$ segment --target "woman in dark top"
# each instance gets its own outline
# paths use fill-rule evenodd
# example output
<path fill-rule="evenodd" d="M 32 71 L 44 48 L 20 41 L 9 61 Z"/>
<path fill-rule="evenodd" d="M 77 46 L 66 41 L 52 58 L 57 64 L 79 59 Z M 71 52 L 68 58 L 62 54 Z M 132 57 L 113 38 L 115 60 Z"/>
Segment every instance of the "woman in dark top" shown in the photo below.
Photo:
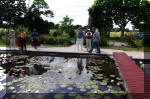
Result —
<path fill-rule="evenodd" d="M 35 28 L 32 33 L 33 43 L 34 48 L 37 49 L 38 43 L 38 31 L 37 33 Z"/>

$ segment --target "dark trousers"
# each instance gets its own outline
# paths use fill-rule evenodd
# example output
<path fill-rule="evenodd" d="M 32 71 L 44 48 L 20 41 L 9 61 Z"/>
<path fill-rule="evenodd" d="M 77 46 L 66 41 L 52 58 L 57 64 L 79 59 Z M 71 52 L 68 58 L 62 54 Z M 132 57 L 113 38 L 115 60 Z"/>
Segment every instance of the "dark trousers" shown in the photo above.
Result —
<path fill-rule="evenodd" d="M 97 42 L 93 42 L 92 45 L 92 47 L 90 51 L 92 54 L 93 49 L 96 47 L 98 52 L 100 52 L 100 50 L 99 43 Z"/>
<path fill-rule="evenodd" d="M 23 38 L 21 38 L 21 47 L 22 51 L 24 48 L 26 51 L 26 40 Z"/>

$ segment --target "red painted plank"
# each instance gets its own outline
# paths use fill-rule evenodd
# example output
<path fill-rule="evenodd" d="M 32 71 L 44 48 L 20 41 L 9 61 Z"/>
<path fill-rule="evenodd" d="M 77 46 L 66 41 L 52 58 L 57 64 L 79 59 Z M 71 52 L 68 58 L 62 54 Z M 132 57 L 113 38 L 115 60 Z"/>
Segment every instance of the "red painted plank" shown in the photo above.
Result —
<path fill-rule="evenodd" d="M 114 52 L 113 54 L 119 67 L 122 74 L 125 80 L 129 90 L 133 99 L 150 99 L 150 78 L 147 77 L 144 73 L 132 60 L 126 53 L 119 52 L 118 54 L 118 52 Z"/>

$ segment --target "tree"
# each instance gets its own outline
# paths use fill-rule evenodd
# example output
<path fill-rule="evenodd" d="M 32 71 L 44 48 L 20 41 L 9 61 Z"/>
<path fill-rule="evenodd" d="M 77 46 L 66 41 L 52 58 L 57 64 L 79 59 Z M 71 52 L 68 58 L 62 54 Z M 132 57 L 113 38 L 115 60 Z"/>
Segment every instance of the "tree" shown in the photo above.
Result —
<path fill-rule="evenodd" d="M 148 23 L 149 22 L 144 19 L 148 19 L 148 14 L 149 10 L 143 10 L 150 7 L 145 5 L 148 4 L 148 0 L 95 0 L 94 4 L 93 5 L 89 10 L 90 18 L 89 17 L 89 22 L 90 26 L 93 26 L 98 27 L 107 31 L 111 30 L 112 28 L 113 23 L 114 23 L 119 26 L 119 27 L 121 31 L 121 35 L 123 38 L 124 34 L 125 28 L 128 22 L 131 21 L 136 27 L 140 27 L 144 29 L 144 25 L 140 25 L 140 23 L 144 21 L 144 23 Z M 148 24 L 147 27 L 149 26 Z M 146 15 L 147 17 L 145 17 Z"/>
<path fill-rule="evenodd" d="M 23 16 L 26 11 L 26 5 L 25 0 L 0 0 L 0 18 L 1 22 L 0 22 L 2 26 L 2 22 L 4 21 L 8 23 L 10 27 L 11 26 L 14 26 L 16 24 L 16 20 L 22 17 L 23 17 Z"/>
<path fill-rule="evenodd" d="M 75 36 L 75 32 L 73 24 L 72 26 L 73 19 L 72 19 L 67 16 L 65 16 L 64 18 L 63 16 L 63 21 L 60 22 L 61 24 L 60 28 L 62 32 L 63 32 L 67 33 L 70 37 L 74 37 Z"/>
<path fill-rule="evenodd" d="M 89 20 L 89 24 L 90 28 L 94 27 L 99 28 L 100 32 L 104 35 L 109 35 L 110 32 L 113 27 L 113 21 L 111 16 L 112 14 L 112 6 L 111 2 L 108 1 L 110 0 L 95 0 L 95 1 L 92 7 L 88 9 L 90 10 L 88 10 L 89 12 L 90 17 Z"/>
<path fill-rule="evenodd" d="M 32 6 L 27 6 L 26 2 L 25 1 L 27 0 L 1 0 L 0 3 L 0 24 L 3 25 L 2 23 L 5 21 L 10 25 L 8 26 L 15 28 L 13 27 L 17 27 L 21 25 L 22 26 L 24 26 L 30 29 L 31 31 L 34 28 L 38 28 L 38 27 L 41 23 L 45 24 L 43 28 L 43 30 L 47 28 L 48 30 L 47 26 L 48 24 L 51 25 L 48 22 L 42 19 L 42 15 L 43 15 L 47 17 L 53 17 L 53 13 L 50 9 L 49 11 L 49 7 L 48 4 L 44 1 L 46 0 L 33 0 L 32 4 L 30 5 Z M 39 19 L 41 20 L 36 20 Z"/>
<path fill-rule="evenodd" d="M 144 32 L 150 33 L 150 29 L 149 31 L 150 27 L 149 29 L 150 25 L 149 26 L 150 22 L 150 17 L 149 19 L 150 13 L 150 2 L 147 1 L 149 0 L 140 0 L 142 1 L 137 0 L 136 3 L 138 1 L 141 3 L 138 3 L 138 6 L 135 6 L 134 2 L 130 2 L 131 9 L 130 12 L 130 17 L 131 15 L 130 19 L 132 23 L 133 25 L 134 23 L 135 28 L 139 29 L 139 31 Z"/>

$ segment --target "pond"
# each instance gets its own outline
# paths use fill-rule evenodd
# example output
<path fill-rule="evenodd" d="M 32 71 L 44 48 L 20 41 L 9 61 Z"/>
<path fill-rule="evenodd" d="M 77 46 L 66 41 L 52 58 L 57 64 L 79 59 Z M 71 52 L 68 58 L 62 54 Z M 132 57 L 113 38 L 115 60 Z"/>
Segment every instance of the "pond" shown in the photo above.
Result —
<path fill-rule="evenodd" d="M 127 97 L 125 89 L 123 86 L 124 83 L 122 78 L 119 75 L 115 65 L 113 59 L 107 58 L 98 59 L 90 58 L 75 58 L 61 57 L 47 56 L 19 55 L 21 56 L 13 55 L 7 55 L 7 58 L 4 54 L 0 56 L 0 61 L 1 75 L 5 75 L 7 76 L 5 81 L 7 81 L 6 86 L 6 95 L 2 98 L 7 99 L 21 99 L 22 96 L 23 98 L 24 99 L 37 99 L 49 99 L 50 96 L 51 98 L 52 99 L 91 99 L 92 97 L 98 99 L 127 99 Z M 0 92 L 3 92 L 5 90 L 4 79 L 3 82 L 1 81 L 1 85 Z M 3 78 L 0 75 L 1 79 Z"/>

